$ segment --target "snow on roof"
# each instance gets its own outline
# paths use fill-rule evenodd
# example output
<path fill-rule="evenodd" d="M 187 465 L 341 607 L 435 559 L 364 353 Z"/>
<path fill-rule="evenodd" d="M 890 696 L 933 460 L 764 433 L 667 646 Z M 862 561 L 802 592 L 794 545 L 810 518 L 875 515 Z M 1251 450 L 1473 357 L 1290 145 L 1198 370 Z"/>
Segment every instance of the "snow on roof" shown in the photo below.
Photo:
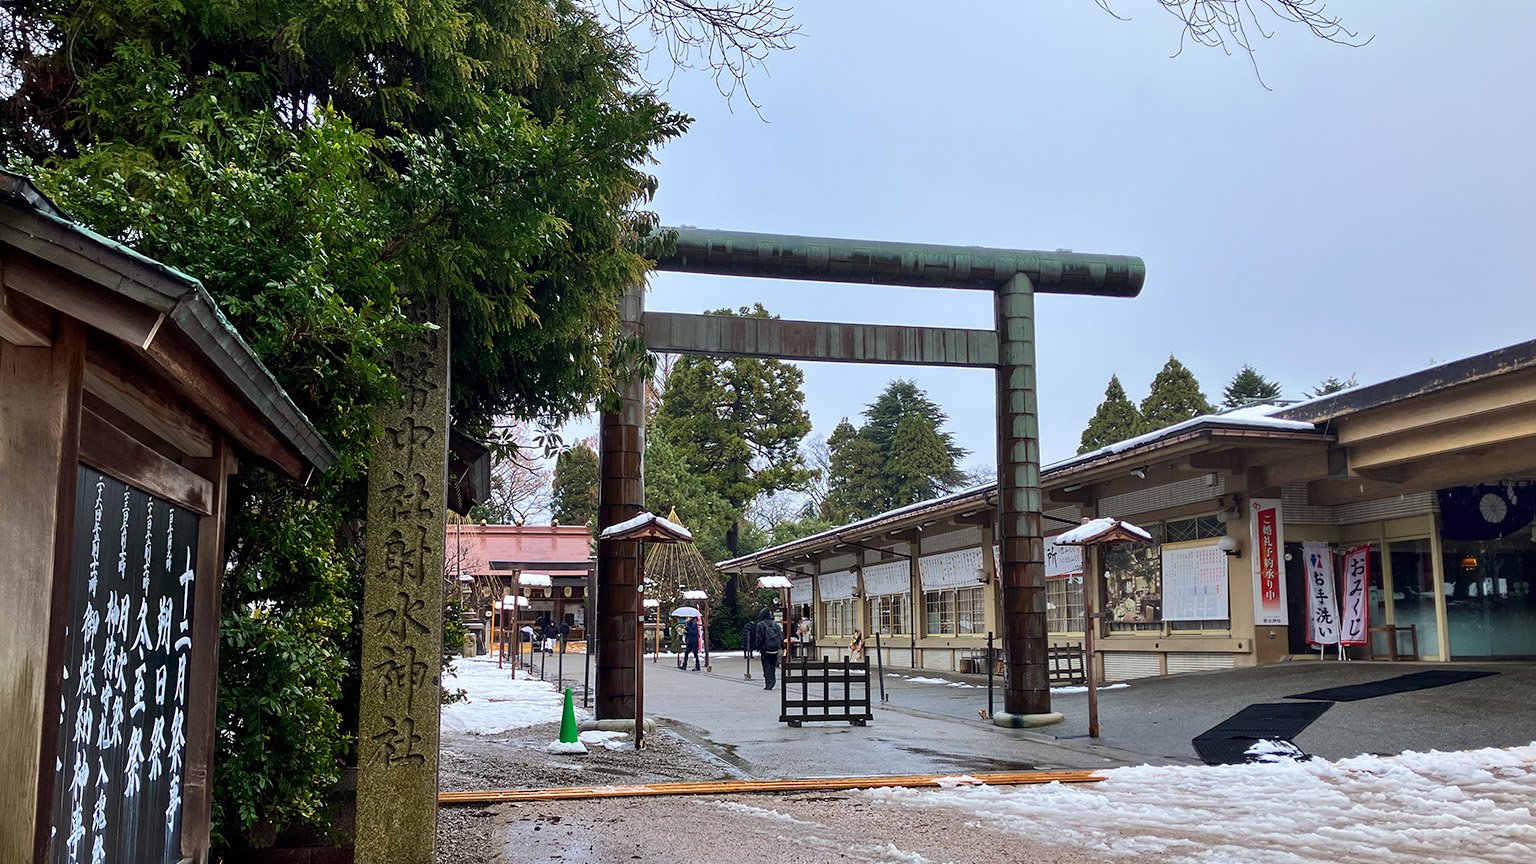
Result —
<path fill-rule="evenodd" d="M 728 567 L 735 564 L 758 558 L 784 548 L 822 539 L 835 538 L 840 534 L 854 532 L 865 526 L 944 504 L 978 493 L 989 491 L 996 487 L 995 480 L 965 488 L 943 495 L 897 508 L 831 529 L 718 563 L 716 567 Z"/>
<path fill-rule="evenodd" d="M 604 529 L 599 536 L 603 538 L 613 537 L 648 524 L 654 523 L 670 533 L 678 535 L 689 541 L 693 538 L 689 530 L 665 518 L 646 511 L 630 519 Z"/>
<path fill-rule="evenodd" d="M 1101 517 L 1088 521 L 1053 538 L 1053 542 L 1059 545 L 1078 545 L 1090 543 L 1116 532 L 1116 528 L 1122 528 L 1129 533 L 1150 541 L 1151 537 L 1149 532 L 1131 523 L 1109 517 Z"/>
<path fill-rule="evenodd" d="M 520 584 L 527 587 L 552 587 L 552 579 L 550 575 L 538 573 L 530 573 L 524 572 L 517 577 Z"/>
<path fill-rule="evenodd" d="M 1229 426 L 1282 431 L 1311 432 L 1315 430 L 1315 425 L 1309 422 L 1281 419 L 1270 415 L 1290 407 L 1266 403 L 1247 406 L 1220 413 L 1203 415 L 1166 427 L 1118 442 L 1044 466 L 1041 471 L 1047 472 L 1119 453 L 1203 426 Z"/>
<path fill-rule="evenodd" d="M 780 575 L 765 575 L 758 578 L 757 583 L 759 588 L 776 589 L 788 589 L 793 587 L 792 581 L 787 577 Z"/>

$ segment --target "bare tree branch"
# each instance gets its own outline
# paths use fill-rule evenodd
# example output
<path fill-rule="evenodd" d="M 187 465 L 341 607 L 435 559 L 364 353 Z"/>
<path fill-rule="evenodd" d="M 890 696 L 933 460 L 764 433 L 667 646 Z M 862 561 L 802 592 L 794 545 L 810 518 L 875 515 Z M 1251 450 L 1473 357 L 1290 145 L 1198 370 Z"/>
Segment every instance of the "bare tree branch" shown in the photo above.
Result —
<path fill-rule="evenodd" d="M 663 50 L 673 70 L 702 68 L 712 71 L 718 91 L 729 100 L 739 92 L 755 109 L 761 107 L 752 97 L 747 80 L 750 71 L 763 65 L 771 51 L 792 50 L 791 40 L 800 29 L 792 20 L 792 8 L 773 0 L 587 0 L 588 5 L 615 25 L 643 55 Z"/>
<path fill-rule="evenodd" d="M 1181 22 L 1182 28 L 1178 49 L 1172 56 L 1179 56 L 1188 42 L 1219 49 L 1231 56 L 1235 47 L 1246 54 L 1261 85 L 1268 89 L 1258 68 L 1253 34 L 1265 39 L 1273 38 L 1274 32 L 1265 29 L 1265 18 L 1304 26 L 1316 37 L 1348 47 L 1363 47 L 1375 37 L 1361 38 L 1357 32 L 1346 27 L 1340 17 L 1329 12 L 1325 0 L 1155 0 L 1161 8 Z M 1111 9 L 1110 0 L 1094 0 L 1100 8 L 1119 20 L 1130 20 Z"/>

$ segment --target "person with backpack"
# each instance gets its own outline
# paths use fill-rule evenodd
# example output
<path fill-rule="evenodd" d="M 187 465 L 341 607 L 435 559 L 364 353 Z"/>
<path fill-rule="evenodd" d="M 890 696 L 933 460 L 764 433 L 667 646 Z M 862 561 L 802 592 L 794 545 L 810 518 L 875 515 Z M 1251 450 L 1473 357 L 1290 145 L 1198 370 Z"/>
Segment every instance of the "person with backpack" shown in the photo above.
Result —
<path fill-rule="evenodd" d="M 774 689 L 779 656 L 779 652 L 784 642 L 784 630 L 772 617 L 771 609 L 765 608 L 760 612 L 755 641 L 761 657 L 763 675 L 765 682 L 764 690 Z"/>

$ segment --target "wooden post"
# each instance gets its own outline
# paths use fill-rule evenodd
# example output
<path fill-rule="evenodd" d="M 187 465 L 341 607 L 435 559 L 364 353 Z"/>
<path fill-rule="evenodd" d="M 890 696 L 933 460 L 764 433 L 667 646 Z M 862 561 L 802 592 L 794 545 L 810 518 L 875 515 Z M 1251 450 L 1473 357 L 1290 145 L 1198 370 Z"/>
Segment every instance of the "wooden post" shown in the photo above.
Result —
<path fill-rule="evenodd" d="M 599 539 L 597 546 L 597 636 L 595 713 L 598 719 L 619 719 L 635 715 L 643 646 L 636 622 L 640 608 L 643 563 L 638 540 Z M 644 500 L 643 462 L 645 411 L 644 382 L 636 376 L 621 383 L 618 409 L 603 411 L 600 420 L 599 531 L 624 522 L 640 514 Z M 638 285 L 627 290 L 619 303 L 622 335 L 642 337 L 643 287 Z"/>
<path fill-rule="evenodd" d="M 6 609 L 6 626 L 0 629 L 0 741 L 0 769 L 7 781 L 0 789 L 0 861 L 47 861 L 52 820 L 55 757 L 58 747 L 58 708 L 63 681 L 54 672 L 64 667 L 64 621 L 68 602 L 70 547 L 73 538 L 85 333 L 79 322 L 63 318 L 52 347 L 22 347 L 0 339 L 0 465 L 0 561 L 0 608 Z"/>
<path fill-rule="evenodd" d="M 1096 589 L 1099 568 L 1103 559 L 1102 547 L 1085 547 L 1084 574 L 1084 667 L 1088 701 L 1088 733 L 1091 738 L 1098 738 L 1100 733 L 1098 714 L 1097 681 L 1095 662 L 1095 640 L 1098 623 L 1098 615 L 1095 610 Z"/>

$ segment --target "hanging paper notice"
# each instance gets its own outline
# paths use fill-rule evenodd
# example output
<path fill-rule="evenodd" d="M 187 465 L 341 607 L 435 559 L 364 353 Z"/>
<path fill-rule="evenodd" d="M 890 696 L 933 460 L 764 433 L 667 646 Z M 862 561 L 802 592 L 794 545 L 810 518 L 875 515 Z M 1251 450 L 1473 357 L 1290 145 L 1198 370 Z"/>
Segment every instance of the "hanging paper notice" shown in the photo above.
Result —
<path fill-rule="evenodd" d="M 1288 624 L 1287 601 L 1282 557 L 1284 544 L 1280 499 L 1251 499 L 1249 512 L 1251 557 L 1253 562 L 1255 623 L 1260 626 L 1282 626 Z"/>
<path fill-rule="evenodd" d="M 1045 575 L 1047 579 L 1078 575 L 1083 572 L 1083 546 L 1057 545 L 1054 538 L 1046 538 L 1044 543 Z"/>
<path fill-rule="evenodd" d="M 1369 580 L 1369 556 L 1370 546 L 1366 544 L 1352 549 L 1345 553 L 1343 560 L 1342 628 L 1341 643 L 1347 645 L 1362 645 L 1368 642 L 1369 622 L 1368 584 Z"/>
<path fill-rule="evenodd" d="M 1303 553 L 1307 583 L 1308 634 L 1307 641 L 1315 645 L 1333 645 L 1338 643 L 1340 636 L 1338 607 L 1336 601 L 1332 552 L 1326 543 L 1308 542 L 1303 544 Z"/>
<path fill-rule="evenodd" d="M 1213 543 L 1201 546 L 1172 549 L 1164 547 L 1161 554 L 1163 582 L 1164 619 L 1171 621 L 1196 621 L 1223 620 L 1229 618 L 1227 556 Z"/>

